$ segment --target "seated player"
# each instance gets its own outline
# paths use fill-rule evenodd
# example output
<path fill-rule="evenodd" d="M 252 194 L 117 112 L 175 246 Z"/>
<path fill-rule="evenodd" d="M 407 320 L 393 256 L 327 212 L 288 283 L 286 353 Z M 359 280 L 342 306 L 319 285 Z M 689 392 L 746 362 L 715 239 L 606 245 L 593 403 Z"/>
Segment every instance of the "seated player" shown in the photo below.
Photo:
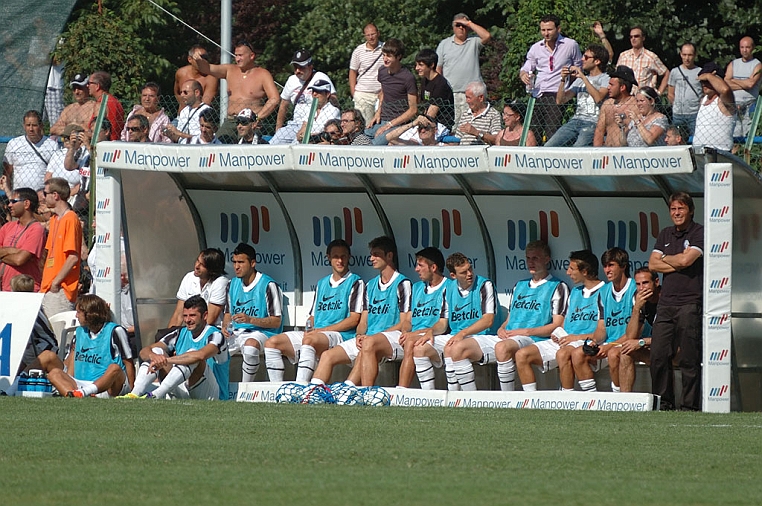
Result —
<path fill-rule="evenodd" d="M 70 350 L 64 364 L 52 350 L 43 351 L 38 358 L 39 365 L 35 364 L 29 368 L 39 368 L 46 372 L 50 381 L 60 394 L 70 397 L 82 397 L 95 396 L 104 398 L 115 397 L 129 390 L 134 383 L 135 371 L 126 330 L 111 321 L 111 315 L 107 302 L 97 296 L 88 294 L 79 296 L 76 305 L 76 316 L 81 326 L 77 328 Z"/>
<path fill-rule="evenodd" d="M 256 249 L 245 243 L 240 243 L 233 252 L 233 264 L 235 275 L 229 286 L 227 310 L 223 318 L 223 335 L 230 340 L 229 352 L 233 354 L 240 351 L 242 355 L 242 382 L 252 382 L 260 366 L 260 356 L 263 352 L 266 340 L 282 331 L 282 290 L 272 278 L 256 270 Z"/>
<path fill-rule="evenodd" d="M 451 277 L 446 294 L 449 334 L 438 335 L 431 338 L 427 336 L 418 340 L 413 351 L 413 359 L 421 388 L 425 390 L 434 390 L 435 372 L 433 367 L 442 367 L 444 361 L 448 390 L 461 390 L 453 368 L 453 362 L 450 353 L 453 345 L 472 335 L 485 334 L 492 329 L 495 320 L 496 306 L 494 286 L 490 280 L 474 274 L 473 268 L 468 258 L 458 251 L 447 258 L 446 265 Z"/>
<path fill-rule="evenodd" d="M 635 272 L 634 277 L 636 288 L 635 300 L 633 305 L 632 314 L 639 318 L 630 318 L 626 328 L 625 337 L 618 342 L 621 346 L 612 347 L 608 353 L 610 371 L 618 370 L 619 385 L 622 392 L 632 392 L 635 379 L 635 362 L 642 362 L 650 365 L 651 330 L 656 316 L 656 310 L 661 291 L 658 274 L 647 267 L 642 267 Z"/>
<path fill-rule="evenodd" d="M 207 304 L 200 295 L 194 295 L 185 301 L 183 312 L 183 327 L 175 330 L 165 336 L 161 340 L 142 349 L 140 353 L 142 363 L 138 371 L 132 391 L 121 398 L 133 399 L 140 398 L 164 398 L 168 395 L 175 397 L 208 400 L 228 400 L 229 358 L 226 341 L 217 327 L 207 324 Z M 162 379 L 159 387 L 151 392 L 146 391 L 160 375 Z"/>
<path fill-rule="evenodd" d="M 531 277 L 516 283 L 513 290 L 507 319 L 499 329 L 497 335 L 481 335 L 471 336 L 453 345 L 451 354 L 456 375 L 462 390 L 475 390 L 473 362 L 483 364 L 498 363 L 497 371 L 502 391 L 514 391 L 515 365 L 513 356 L 519 349 L 548 338 L 553 330 L 563 324 L 568 302 L 569 290 L 566 284 L 549 274 L 548 267 L 551 257 L 550 247 L 544 241 L 538 240 L 526 244 L 526 265 Z"/>
<path fill-rule="evenodd" d="M 598 315 L 598 292 L 605 285 L 598 277 L 598 260 L 590 250 L 579 250 L 571 253 L 567 275 L 576 286 L 570 292 L 568 309 L 563 326 L 552 331 L 550 339 L 540 341 L 519 350 L 515 357 L 517 370 L 524 391 L 536 391 L 536 379 L 532 365 L 540 367 L 543 373 L 547 372 L 558 367 L 557 357 L 560 355 L 570 360 L 571 352 L 592 337 L 597 325 Z M 568 378 L 561 377 L 562 389 L 573 390 L 573 371 L 568 367 Z"/>
<path fill-rule="evenodd" d="M 597 391 L 594 373 L 599 370 L 607 364 L 607 353 L 613 347 L 618 345 L 617 341 L 625 336 L 625 329 L 632 313 L 633 301 L 636 290 L 635 284 L 629 276 L 629 256 L 626 251 L 617 247 L 609 249 L 600 257 L 608 282 L 600 291 L 598 303 L 599 312 L 597 326 L 593 336 L 592 341 L 598 348 L 596 353 L 591 355 L 586 354 L 584 346 L 576 348 L 570 355 L 574 373 L 583 391 Z M 619 391 L 617 372 L 611 371 L 611 383 L 612 391 Z M 559 362 L 559 368 L 569 366 Z"/>
<path fill-rule="evenodd" d="M 311 383 L 322 384 L 329 382 L 335 366 L 341 364 L 355 364 L 364 340 L 370 335 L 401 330 L 402 325 L 401 320 L 410 310 L 411 282 L 396 269 L 397 261 L 397 246 L 393 239 L 386 236 L 374 238 L 369 244 L 370 263 L 380 273 L 368 282 L 366 286 L 362 313 L 356 331 L 356 337 L 342 342 L 337 346 L 323 353 Z M 361 383 L 360 367 L 355 366 L 346 382 L 347 384 L 356 385 Z"/>
<path fill-rule="evenodd" d="M 43 351 L 49 350 L 57 354 L 58 350 L 58 343 L 50 323 L 41 308 L 36 319 L 16 375 L 27 369 Z M 35 282 L 33 277 L 27 274 L 17 274 L 11 278 L 10 287 L 13 292 L 34 292 L 34 286 Z M 11 390 L 8 394 L 13 395 Z"/>
<path fill-rule="evenodd" d="M 366 337 L 362 345 L 359 362 L 361 375 L 361 385 L 366 386 L 373 386 L 377 379 L 379 362 L 383 360 L 402 361 L 399 374 L 398 386 L 407 388 L 412 381 L 414 372 L 412 352 L 416 342 L 422 338 L 430 339 L 447 331 L 447 320 L 445 295 L 448 282 L 442 275 L 445 265 L 444 257 L 440 250 L 434 247 L 428 247 L 416 252 L 416 272 L 421 280 L 413 285 L 409 312 L 403 316 L 401 330 L 384 332 Z"/>
<path fill-rule="evenodd" d="M 284 354 L 293 364 L 298 362 L 296 382 L 306 384 L 311 380 L 317 361 L 325 351 L 352 337 L 361 317 L 364 292 L 364 284 L 358 275 L 351 273 L 349 269 L 350 247 L 343 239 L 336 239 L 327 246 L 326 253 L 331 265 L 332 273 L 318 282 L 308 320 L 308 325 L 312 329 L 305 331 L 292 331 L 276 335 L 265 342 L 265 358 L 269 376 L 271 381 L 283 381 L 284 368 L 282 358 Z"/>
<path fill-rule="evenodd" d="M 177 301 L 175 309 L 167 327 L 182 325 L 182 314 L 184 307 L 184 302 L 191 296 L 200 294 L 208 304 L 208 324 L 219 326 L 222 322 L 222 313 L 225 306 L 228 289 L 229 280 L 225 275 L 225 257 L 223 252 L 216 248 L 207 248 L 200 252 L 195 262 L 193 271 L 187 273 L 182 280 L 176 294 Z"/>

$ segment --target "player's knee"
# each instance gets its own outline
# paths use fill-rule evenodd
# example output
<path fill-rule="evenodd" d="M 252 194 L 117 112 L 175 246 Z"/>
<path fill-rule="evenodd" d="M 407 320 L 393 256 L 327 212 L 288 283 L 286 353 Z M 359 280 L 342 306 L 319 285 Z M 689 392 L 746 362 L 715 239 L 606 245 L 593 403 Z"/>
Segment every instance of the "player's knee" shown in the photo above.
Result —
<path fill-rule="evenodd" d="M 283 340 L 288 337 L 284 334 L 280 334 L 273 336 L 266 340 L 264 345 L 266 349 L 267 348 L 274 349 L 279 348 L 283 341 Z"/>
<path fill-rule="evenodd" d="M 261 347 L 260 343 L 256 339 L 250 338 L 251 339 L 247 339 L 244 343 L 244 346 L 252 346 L 257 348 L 258 349 L 262 348 Z"/>

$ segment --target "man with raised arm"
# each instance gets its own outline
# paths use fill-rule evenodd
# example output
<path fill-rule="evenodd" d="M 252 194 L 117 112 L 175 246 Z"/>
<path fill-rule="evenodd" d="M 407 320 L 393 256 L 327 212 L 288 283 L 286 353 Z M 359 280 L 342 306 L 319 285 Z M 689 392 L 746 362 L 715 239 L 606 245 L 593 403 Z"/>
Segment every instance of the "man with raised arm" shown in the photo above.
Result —
<path fill-rule="evenodd" d="M 269 71 L 255 64 L 256 54 L 252 45 L 244 39 L 235 44 L 235 64 L 226 64 L 212 65 L 202 57 L 203 50 L 196 49 L 191 63 L 195 69 L 201 73 L 213 76 L 219 79 L 226 79 L 228 87 L 228 106 L 226 128 L 218 134 L 221 136 L 226 135 L 236 137 L 235 117 L 241 110 L 249 108 L 256 114 L 259 119 L 264 119 L 274 112 L 278 105 L 278 93 L 272 76 Z"/>
<path fill-rule="evenodd" d="M 362 313 L 356 329 L 355 338 L 344 341 L 323 354 L 311 382 L 316 383 L 326 383 L 330 380 L 334 366 L 342 364 L 355 364 L 346 383 L 353 385 L 361 384 L 361 365 L 356 360 L 367 337 L 401 330 L 403 320 L 410 309 L 411 282 L 397 270 L 397 246 L 392 238 L 385 236 L 372 239 L 368 246 L 370 250 L 370 263 L 380 273 L 367 283 L 365 293 Z"/>
<path fill-rule="evenodd" d="M 223 319 L 223 335 L 231 340 L 230 353 L 240 351 L 242 355 L 242 382 L 252 382 L 260 365 L 260 356 L 263 352 L 267 339 L 282 332 L 282 291 L 274 280 L 256 269 L 256 249 L 245 243 L 240 243 L 233 252 L 233 264 L 236 276 L 229 284 L 227 309 Z"/>
<path fill-rule="evenodd" d="M 193 64 L 193 56 L 197 51 L 200 58 L 209 61 L 209 56 L 207 50 L 202 46 L 197 44 L 191 47 L 188 52 L 187 57 L 188 64 L 178 69 L 175 74 L 174 87 L 174 93 L 180 108 L 178 112 L 183 108 L 183 97 L 181 93 L 183 84 L 190 79 L 198 82 L 202 89 L 202 102 L 208 105 L 212 105 L 213 101 L 217 95 L 219 84 L 219 79 L 213 75 L 203 74 L 196 69 Z"/>
<path fill-rule="evenodd" d="M 496 314 L 496 300 L 494 286 L 490 280 L 474 274 L 470 260 L 463 253 L 455 252 L 446 259 L 446 267 L 450 273 L 450 283 L 446 293 L 447 312 L 449 328 L 449 334 L 425 336 L 417 340 L 412 354 L 421 389 L 428 390 L 434 389 L 435 374 L 434 367 L 440 367 L 444 364 L 449 390 L 461 390 L 454 369 L 450 351 L 455 344 L 472 335 L 486 334 L 492 328 Z"/>
<path fill-rule="evenodd" d="M 344 239 L 336 239 L 327 246 L 326 253 L 331 265 L 331 274 L 318 282 L 308 320 L 308 329 L 304 331 L 291 331 L 274 336 L 265 343 L 265 358 L 269 376 L 271 381 L 283 381 L 283 354 L 293 363 L 298 363 L 296 381 L 305 384 L 311 380 L 318 360 L 325 351 L 335 347 L 352 337 L 360 320 L 363 309 L 364 284 L 360 277 L 349 270 L 350 248 Z"/>
<path fill-rule="evenodd" d="M 497 362 L 497 371 L 502 391 L 513 391 L 516 371 L 514 356 L 519 349 L 548 338 L 554 329 L 563 325 L 568 304 L 569 290 L 567 285 L 550 274 L 548 268 L 551 253 L 548 244 L 541 240 L 535 240 L 526 245 L 526 265 L 531 277 L 516 283 L 512 292 L 508 317 L 498 330 L 498 335 L 480 335 L 470 336 L 453 345 L 451 353 L 454 369 L 462 390 L 476 390 L 473 363 L 488 364 Z"/>

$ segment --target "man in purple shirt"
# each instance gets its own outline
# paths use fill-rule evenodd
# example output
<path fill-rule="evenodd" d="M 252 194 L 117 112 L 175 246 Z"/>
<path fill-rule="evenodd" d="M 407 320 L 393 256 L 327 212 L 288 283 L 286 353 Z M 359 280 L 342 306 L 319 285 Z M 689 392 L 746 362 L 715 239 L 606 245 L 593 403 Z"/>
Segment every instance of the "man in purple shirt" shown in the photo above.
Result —
<path fill-rule="evenodd" d="M 540 21 L 540 29 L 543 39 L 531 46 L 527 54 L 526 61 L 520 71 L 520 78 L 527 86 L 527 90 L 531 86 L 532 94 L 536 99 L 536 105 L 531 125 L 537 139 L 549 139 L 561 125 L 562 115 L 562 110 L 556 103 L 556 94 L 561 81 L 561 69 L 573 65 L 581 68 L 582 62 L 582 54 L 576 41 L 560 34 L 560 19 L 553 14 L 543 16 Z"/>

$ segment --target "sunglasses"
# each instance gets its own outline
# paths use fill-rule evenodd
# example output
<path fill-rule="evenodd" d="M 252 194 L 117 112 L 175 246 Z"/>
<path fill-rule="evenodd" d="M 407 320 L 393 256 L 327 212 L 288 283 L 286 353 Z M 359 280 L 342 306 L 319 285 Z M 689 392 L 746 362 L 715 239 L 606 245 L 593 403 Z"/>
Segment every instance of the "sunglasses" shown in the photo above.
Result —
<path fill-rule="evenodd" d="M 428 131 L 433 130 L 433 127 L 429 126 L 426 126 L 420 125 L 417 127 L 419 131 Z"/>
<path fill-rule="evenodd" d="M 49 191 L 51 192 L 45 191 L 43 189 L 43 195 L 45 196 L 54 194 L 59 193 L 56 191 Z"/>
<path fill-rule="evenodd" d="M 13 204 L 21 202 L 23 202 L 23 199 L 9 199 L 8 202 L 9 204 Z"/>
<path fill-rule="evenodd" d="M 237 119 L 236 122 L 237 125 L 248 125 L 252 123 L 252 121 L 247 119 Z"/>
<path fill-rule="evenodd" d="M 338 136 L 342 133 L 336 130 L 331 130 L 329 131 L 325 131 L 330 134 L 328 135 L 334 136 Z"/>
<path fill-rule="evenodd" d="M 140 131 L 143 129 L 140 127 L 129 127 L 129 126 L 125 128 L 130 132 L 131 132 L 135 133 Z"/>

